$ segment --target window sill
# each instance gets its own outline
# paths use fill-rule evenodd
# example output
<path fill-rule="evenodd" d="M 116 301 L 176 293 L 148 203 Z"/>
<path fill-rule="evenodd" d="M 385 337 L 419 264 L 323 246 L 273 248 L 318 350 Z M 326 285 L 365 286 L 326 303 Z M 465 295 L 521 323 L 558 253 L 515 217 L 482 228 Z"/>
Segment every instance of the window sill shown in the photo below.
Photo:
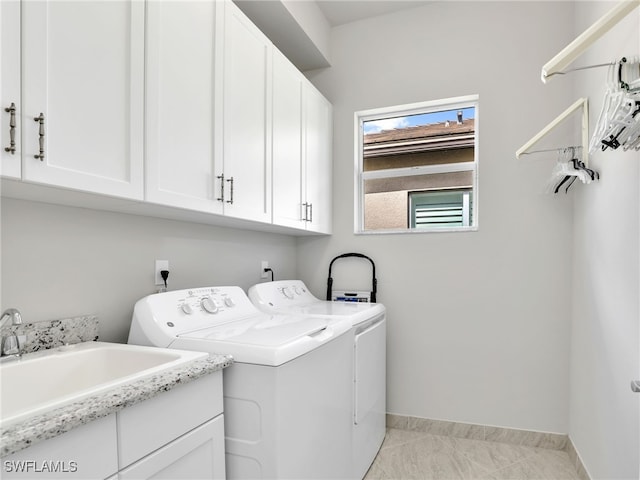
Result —
<path fill-rule="evenodd" d="M 453 227 L 437 229 L 409 229 L 387 230 L 373 230 L 367 231 L 357 230 L 353 231 L 355 235 L 368 235 L 409 234 L 407 235 L 426 234 L 451 233 L 456 232 L 477 232 L 479 229 L 477 225 L 472 227 Z"/>

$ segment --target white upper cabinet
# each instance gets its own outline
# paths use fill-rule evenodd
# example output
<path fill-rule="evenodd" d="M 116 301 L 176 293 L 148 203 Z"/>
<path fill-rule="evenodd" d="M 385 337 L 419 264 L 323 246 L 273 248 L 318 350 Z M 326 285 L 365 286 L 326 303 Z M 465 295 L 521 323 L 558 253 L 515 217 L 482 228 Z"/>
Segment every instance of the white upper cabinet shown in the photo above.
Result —
<path fill-rule="evenodd" d="M 223 165 L 216 175 L 224 177 L 224 211 L 227 216 L 271 223 L 271 89 L 272 45 L 265 35 L 231 2 L 224 2 L 223 71 L 222 130 Z"/>
<path fill-rule="evenodd" d="M 59 195 L 60 190 L 25 185 L 29 183 L 99 194 L 92 206 L 181 218 L 194 211 L 206 223 L 248 226 L 237 219 L 321 233 L 331 232 L 331 105 L 230 0 L 92 0 L 0 0 L 0 176 L 7 179 L 3 195 L 30 199 L 42 193 L 42 200 L 85 205 L 86 196 L 78 194 Z M 146 201 L 124 203 L 112 197 Z M 156 205 L 175 207 L 183 210 L 164 209 Z"/>
<path fill-rule="evenodd" d="M 146 156 L 146 199 L 152 202 L 238 218 L 269 223 L 271 219 L 271 173 L 270 130 L 271 100 L 270 85 L 272 44 L 233 3 L 212 1 L 147 2 Z"/>
<path fill-rule="evenodd" d="M 331 105 L 289 61 L 280 52 L 274 52 L 273 75 L 273 224 L 303 229 L 320 233 L 331 233 L 332 204 L 331 177 L 332 173 L 331 150 L 332 116 Z"/>
<path fill-rule="evenodd" d="M 286 59 L 282 53 L 275 51 L 273 61 L 273 133 L 272 137 L 273 145 L 272 151 L 273 173 L 273 224 L 305 229 L 302 174 L 304 133 L 303 128 L 303 91 L 305 79 L 299 71 Z"/>
<path fill-rule="evenodd" d="M 66 1 L 22 1 L 22 180 L 109 195 L 138 199 L 143 199 L 143 118 L 144 78 L 144 3 L 136 0 L 115 0 L 90 2 Z"/>
<path fill-rule="evenodd" d="M 304 155 L 305 159 L 303 173 L 305 206 L 308 211 L 306 215 L 307 229 L 319 233 L 332 233 L 332 106 L 309 82 L 305 89 L 305 144 Z"/>
<path fill-rule="evenodd" d="M 21 113 L 20 90 L 20 0 L 1 0 L 0 5 L 0 124 L 0 155 L 1 159 L 0 172 L 2 176 L 21 179 L 21 148 L 20 121 Z"/>
<path fill-rule="evenodd" d="M 216 0 L 206 1 L 153 1 L 147 3 L 147 58 L 145 127 L 146 131 L 146 199 L 152 202 L 206 212 L 222 213 L 220 182 L 215 172 L 216 148 L 221 146 L 221 139 L 216 137 L 217 111 L 216 86 L 220 84 L 216 35 Z"/>

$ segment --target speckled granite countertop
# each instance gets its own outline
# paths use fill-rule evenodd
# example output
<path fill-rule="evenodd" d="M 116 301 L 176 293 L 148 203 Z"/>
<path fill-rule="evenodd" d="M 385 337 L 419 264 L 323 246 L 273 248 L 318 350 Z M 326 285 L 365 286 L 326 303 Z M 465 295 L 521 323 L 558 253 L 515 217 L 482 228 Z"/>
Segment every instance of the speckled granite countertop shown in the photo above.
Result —
<path fill-rule="evenodd" d="M 1 457 L 20 451 L 35 443 L 55 437 L 84 424 L 153 397 L 163 392 L 229 366 L 233 363 L 232 357 L 227 355 L 210 355 L 209 357 L 195 360 L 177 367 L 124 384 L 64 406 L 10 425 L 0 429 Z"/>

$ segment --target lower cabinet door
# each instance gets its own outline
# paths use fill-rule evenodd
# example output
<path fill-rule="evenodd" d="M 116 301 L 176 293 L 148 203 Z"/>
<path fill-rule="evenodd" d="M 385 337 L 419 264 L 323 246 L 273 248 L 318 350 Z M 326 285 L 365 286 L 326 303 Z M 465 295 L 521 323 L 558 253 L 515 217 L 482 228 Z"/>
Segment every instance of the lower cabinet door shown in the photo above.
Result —
<path fill-rule="evenodd" d="M 198 478 L 219 479 L 225 479 L 224 439 L 223 414 L 215 418 L 178 438 L 172 442 L 150 454 L 119 473 L 119 480 L 142 479 L 194 479 Z"/>
<path fill-rule="evenodd" d="M 30 447 L 1 459 L 2 465 L 0 472 L 0 479 L 33 479 L 37 480 L 52 479 L 102 480 L 111 476 L 117 472 L 116 421 L 116 414 L 111 414 L 75 428 L 61 435 L 35 444 Z"/>

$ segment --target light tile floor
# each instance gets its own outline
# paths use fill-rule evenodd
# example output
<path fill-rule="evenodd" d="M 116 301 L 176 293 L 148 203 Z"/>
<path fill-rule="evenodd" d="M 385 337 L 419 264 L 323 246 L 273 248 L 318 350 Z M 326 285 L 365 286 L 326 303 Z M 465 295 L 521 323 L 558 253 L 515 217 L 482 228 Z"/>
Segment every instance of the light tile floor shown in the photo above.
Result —
<path fill-rule="evenodd" d="M 471 440 L 396 429 L 389 429 L 380 451 L 364 480 L 462 479 L 469 480 L 491 479 L 514 480 L 578 480 L 578 475 L 567 453 L 563 451 L 476 440 Z"/>

